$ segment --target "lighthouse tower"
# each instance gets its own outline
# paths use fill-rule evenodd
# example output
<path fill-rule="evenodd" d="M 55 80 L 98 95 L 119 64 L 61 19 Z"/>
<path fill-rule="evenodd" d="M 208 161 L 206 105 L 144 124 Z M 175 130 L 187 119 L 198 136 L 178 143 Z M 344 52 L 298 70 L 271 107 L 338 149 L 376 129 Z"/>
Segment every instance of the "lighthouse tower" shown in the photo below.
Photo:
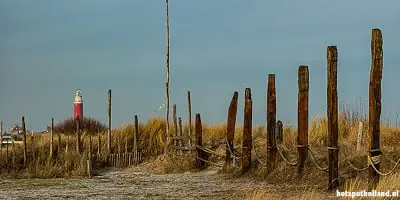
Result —
<path fill-rule="evenodd" d="M 79 119 L 83 119 L 83 105 L 82 96 L 82 92 L 78 89 L 76 92 L 74 99 L 74 120 L 78 118 L 79 116 Z"/>

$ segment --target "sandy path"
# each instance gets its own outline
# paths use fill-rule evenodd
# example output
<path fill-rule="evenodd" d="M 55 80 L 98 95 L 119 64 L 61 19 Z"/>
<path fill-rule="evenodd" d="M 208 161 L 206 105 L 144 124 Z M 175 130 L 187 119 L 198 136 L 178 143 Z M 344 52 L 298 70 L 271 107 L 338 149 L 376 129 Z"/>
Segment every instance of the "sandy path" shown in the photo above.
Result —
<path fill-rule="evenodd" d="M 131 169 L 128 170 L 114 171 L 104 173 L 91 179 L 41 179 L 19 180 L 0 180 L 0 199 L 241 199 L 245 191 L 262 187 L 264 185 L 250 180 L 242 185 L 242 179 L 233 179 L 228 175 L 218 174 L 217 171 L 206 171 L 195 173 L 171 174 L 149 174 Z"/>

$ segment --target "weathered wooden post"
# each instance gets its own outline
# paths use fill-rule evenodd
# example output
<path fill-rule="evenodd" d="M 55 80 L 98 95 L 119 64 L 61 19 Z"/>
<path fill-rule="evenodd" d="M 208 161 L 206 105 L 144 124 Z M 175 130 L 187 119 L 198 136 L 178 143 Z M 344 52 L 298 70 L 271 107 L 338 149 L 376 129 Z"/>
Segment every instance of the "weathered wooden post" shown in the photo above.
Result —
<path fill-rule="evenodd" d="M 178 139 L 177 141 L 178 136 L 177 138 L 178 134 L 178 125 L 176 111 L 176 104 L 173 104 L 173 117 L 174 129 L 175 139 L 173 141 L 173 145 L 176 146 L 178 145 Z"/>
<path fill-rule="evenodd" d="M 98 145 L 96 146 L 98 146 L 97 150 L 97 154 L 98 158 L 100 158 L 101 152 L 101 133 L 98 133 Z"/>
<path fill-rule="evenodd" d="M 32 162 L 35 162 L 35 157 L 36 159 L 35 153 L 35 149 L 34 138 L 34 134 L 32 129 L 31 131 L 31 148 L 32 158 Z"/>
<path fill-rule="evenodd" d="M 380 145 L 380 126 L 381 104 L 381 85 L 383 65 L 383 52 L 382 47 L 383 43 L 382 34 L 379 29 L 372 29 L 371 49 L 372 61 L 370 74 L 369 97 L 369 133 L 370 137 L 369 150 L 369 155 L 372 160 L 374 165 L 376 169 L 380 170 L 380 158 L 381 154 Z M 372 164 L 370 162 L 369 171 L 369 184 L 370 188 L 375 188 L 379 181 L 379 175 L 373 168 Z"/>
<path fill-rule="evenodd" d="M 51 127 L 50 134 L 51 132 L 50 141 L 50 147 L 49 158 L 52 159 L 53 157 L 53 136 L 54 132 L 53 134 L 54 124 L 54 118 L 52 118 L 51 121 Z"/>
<path fill-rule="evenodd" d="M 23 159 L 23 163 L 26 168 L 27 160 L 27 147 L 26 132 L 25 119 L 23 115 L 22 119 L 22 123 L 23 137 L 24 148 Z"/>
<path fill-rule="evenodd" d="M 227 129 L 226 153 L 225 168 L 226 171 L 230 171 L 232 167 L 233 157 L 232 159 L 231 150 L 233 153 L 234 145 L 234 137 L 237 111 L 238 92 L 236 91 L 235 91 L 232 98 L 230 105 L 228 109 Z"/>
<path fill-rule="evenodd" d="M 268 79 L 267 102 L 267 146 L 267 165 L 268 170 L 270 170 L 274 167 L 276 159 L 276 154 L 277 152 L 275 132 L 276 122 L 276 103 L 275 74 L 270 74 L 268 75 Z"/>
<path fill-rule="evenodd" d="M 4 156 L 2 154 L 2 149 L 3 135 L 3 121 L 0 121 L 0 134 L 1 136 L 0 141 L 1 139 L 0 143 L 1 141 L 0 146 L 0 157 Z"/>
<path fill-rule="evenodd" d="M 245 97 L 244 116 L 243 133 L 242 154 L 242 173 L 248 172 L 250 170 L 251 166 L 251 161 L 252 141 L 252 107 L 251 90 L 250 88 L 246 88 L 245 93 Z"/>
<path fill-rule="evenodd" d="M 65 142 L 66 144 L 65 150 L 65 154 L 69 153 L 68 152 L 69 144 L 69 139 L 70 141 L 69 136 L 69 134 L 67 134 L 67 137 Z"/>
<path fill-rule="evenodd" d="M 109 155 L 111 152 L 111 89 L 109 89 L 108 92 L 108 130 L 107 145 L 107 149 Z"/>
<path fill-rule="evenodd" d="M 59 152 L 60 154 L 62 147 L 62 137 L 60 132 L 59 130 L 57 134 L 58 136 L 58 145 L 57 152 Z M 53 120 L 53 126 L 51 128 L 53 132 L 55 132 L 54 127 L 54 117 Z"/>
<path fill-rule="evenodd" d="M 76 153 L 78 153 L 78 155 L 81 151 L 80 146 L 80 118 L 79 115 L 75 121 L 76 125 Z"/>
<path fill-rule="evenodd" d="M 134 124 L 135 128 L 134 133 L 134 144 L 133 151 L 136 152 L 138 151 L 138 147 L 139 133 L 139 128 L 138 119 L 137 115 L 135 115 L 134 120 Z"/>
<path fill-rule="evenodd" d="M 12 140 L 12 165 L 14 170 L 16 164 L 15 155 L 15 149 L 14 140 Z"/>
<path fill-rule="evenodd" d="M 183 141 L 182 137 L 183 139 L 182 125 L 182 121 L 181 117 L 178 118 L 179 128 L 179 136 L 181 139 L 179 141 L 178 145 L 180 148 L 180 155 L 183 155 L 183 152 L 181 148 L 183 145 Z"/>
<path fill-rule="evenodd" d="M 303 171 L 306 160 L 308 156 L 308 104 L 309 82 L 309 75 L 308 66 L 300 66 L 298 72 L 298 87 L 299 91 L 298 92 L 298 130 L 297 145 L 299 156 L 299 161 L 298 172 L 300 175 Z"/>
<path fill-rule="evenodd" d="M 191 104 L 190 91 L 187 91 L 188 103 L 188 116 L 189 114 L 188 119 L 189 126 L 188 135 L 188 146 L 191 147 L 192 145 L 191 141 L 192 139 L 192 126 L 191 121 L 192 123 L 191 118 Z"/>
<path fill-rule="evenodd" d="M 9 166 L 9 146 L 8 148 L 9 145 L 7 140 L 6 149 L 6 161 L 7 169 Z"/>
<path fill-rule="evenodd" d="M 357 142 L 357 151 L 360 152 L 362 147 L 363 139 L 363 121 L 362 123 L 360 120 L 358 129 Z"/>
<path fill-rule="evenodd" d="M 170 110 L 169 103 L 169 79 L 170 69 L 170 59 L 169 52 L 170 48 L 169 43 L 170 45 L 169 38 L 169 17 L 168 10 L 169 12 L 168 5 L 168 0 L 166 0 L 165 8 L 166 10 L 166 145 L 164 150 L 165 154 L 170 146 L 170 144 L 171 136 L 169 130 L 169 108 Z"/>
<path fill-rule="evenodd" d="M 283 125 L 282 121 L 278 120 L 276 126 L 276 131 L 275 129 L 276 137 L 276 143 L 278 144 L 282 144 L 283 142 Z"/>
<path fill-rule="evenodd" d="M 339 152 L 338 143 L 338 111 L 337 80 L 337 46 L 329 46 L 327 49 L 327 109 L 328 129 L 328 133 L 329 137 L 328 140 L 328 148 L 329 178 L 329 189 L 334 189 L 339 186 L 338 177 L 338 150 Z"/>
<path fill-rule="evenodd" d="M 128 133 L 126 133 L 125 136 L 125 154 L 129 153 L 128 152 Z"/>
<path fill-rule="evenodd" d="M 196 114 L 195 126 L 196 144 L 198 146 L 202 146 L 202 125 L 201 118 L 199 113 Z M 196 168 L 200 169 L 204 169 L 206 167 L 206 163 L 204 160 L 203 151 L 199 148 L 197 148 L 196 159 Z"/>
<path fill-rule="evenodd" d="M 3 139 L 3 121 L 0 121 L 0 140 L 2 143 Z M 1 148 L 1 144 L 0 147 Z M 0 150 L 1 152 L 1 149 Z"/>

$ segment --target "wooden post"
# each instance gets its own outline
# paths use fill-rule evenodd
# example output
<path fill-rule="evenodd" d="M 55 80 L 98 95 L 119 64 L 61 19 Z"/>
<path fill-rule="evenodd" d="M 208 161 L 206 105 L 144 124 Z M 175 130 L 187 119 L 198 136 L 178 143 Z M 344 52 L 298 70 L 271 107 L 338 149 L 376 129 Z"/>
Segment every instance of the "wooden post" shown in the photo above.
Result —
<path fill-rule="evenodd" d="M 178 125 L 176 111 L 176 104 L 173 104 L 173 120 L 174 126 L 175 136 L 178 136 Z M 178 140 L 174 140 L 173 145 L 176 146 L 178 145 Z"/>
<path fill-rule="evenodd" d="M 188 146 L 191 147 L 192 145 L 192 126 L 191 121 L 192 123 L 191 118 L 191 104 L 190 91 L 187 91 L 188 103 L 188 116 L 189 114 L 188 119 L 189 126 L 188 135 Z"/>
<path fill-rule="evenodd" d="M 111 89 L 109 89 L 108 92 L 108 130 L 107 145 L 107 149 L 109 155 L 111 152 Z"/>
<path fill-rule="evenodd" d="M 202 146 L 202 125 L 201 118 L 199 113 L 196 114 L 195 126 L 196 144 L 198 146 Z M 204 169 L 206 167 L 206 163 L 204 160 L 200 160 L 203 159 L 204 159 L 203 152 L 200 148 L 197 148 L 196 159 L 196 168 L 200 169 Z M 198 159 L 199 157 L 200 159 Z"/>
<path fill-rule="evenodd" d="M 370 137 L 369 150 L 369 156 L 372 158 L 377 158 L 374 164 L 375 168 L 379 170 L 380 168 L 380 160 L 378 159 L 381 154 L 380 145 L 380 126 L 381 104 L 381 85 L 383 65 L 383 52 L 382 47 L 383 43 L 382 34 L 379 29 L 372 29 L 371 49 L 372 61 L 370 74 L 369 97 L 369 133 Z M 375 188 L 379 181 L 379 175 L 370 164 L 369 171 L 369 184 L 370 188 Z"/>
<path fill-rule="evenodd" d="M 358 129 L 357 142 L 357 151 L 360 152 L 362 147 L 363 139 L 363 121 L 362 123 L 360 120 Z"/>
<path fill-rule="evenodd" d="M 16 166 L 14 165 L 16 165 L 15 156 L 15 149 L 14 140 L 12 140 L 12 162 L 13 170 Z"/>
<path fill-rule="evenodd" d="M 233 160 L 231 153 L 231 150 L 233 153 L 234 146 L 234 142 L 235 126 L 236 122 L 237 110 L 238 92 L 236 91 L 235 91 L 232 98 L 230 105 L 228 109 L 227 129 L 226 153 L 225 166 L 225 170 L 228 171 L 231 169 Z"/>
<path fill-rule="evenodd" d="M 276 137 L 276 143 L 278 144 L 282 144 L 283 142 L 283 125 L 282 121 L 278 120 L 276 126 L 276 131 L 275 129 Z"/>
<path fill-rule="evenodd" d="M 275 78 L 275 74 L 270 74 L 269 73 L 268 78 L 267 101 L 267 153 L 267 165 L 268 170 L 270 170 L 274 167 L 276 159 L 276 154 L 277 152 L 275 132 L 276 122 L 276 99 Z"/>
<path fill-rule="evenodd" d="M 329 134 L 328 143 L 328 148 L 329 178 L 328 182 L 329 186 L 329 189 L 334 189 L 339 186 L 338 177 L 338 149 L 339 151 L 338 144 L 338 111 L 337 80 L 337 46 L 329 46 L 327 49 L 327 107 L 328 129 L 328 136 Z"/>
<path fill-rule="evenodd" d="M 136 114 L 134 117 L 134 123 L 135 127 L 134 134 L 134 144 L 133 151 L 136 152 L 138 151 L 138 145 L 139 135 L 139 131 L 138 118 Z"/>
<path fill-rule="evenodd" d="M 126 133 L 125 136 L 125 154 L 129 153 L 128 152 L 128 133 Z"/>
<path fill-rule="evenodd" d="M 34 134 L 32 129 L 31 132 L 31 149 L 32 153 L 31 151 L 32 155 L 32 160 L 34 164 L 35 161 L 35 157 L 36 159 L 35 153 L 35 149 L 34 138 Z"/>
<path fill-rule="evenodd" d="M 65 142 L 66 144 L 65 153 L 67 154 L 68 153 L 69 141 L 69 134 L 67 134 L 67 138 Z"/>
<path fill-rule="evenodd" d="M 91 178 L 92 178 L 92 172 L 91 167 L 92 169 L 90 157 L 87 161 L 87 169 L 88 177 Z"/>
<path fill-rule="evenodd" d="M 2 157 L 2 149 L 3 135 L 3 121 L 0 121 L 0 133 L 1 137 L 0 140 L 1 140 L 0 143 L 1 141 L 0 146 L 0 157 Z"/>
<path fill-rule="evenodd" d="M 80 121 L 79 115 L 75 121 L 76 123 L 76 153 L 78 153 L 78 155 L 81 151 L 80 146 Z"/>
<path fill-rule="evenodd" d="M 25 119 L 23 115 L 22 120 L 23 137 L 24 148 L 23 159 L 23 163 L 25 167 L 27 163 L 27 147 L 26 132 Z"/>
<path fill-rule="evenodd" d="M 169 74 L 170 70 L 169 61 L 170 63 L 169 56 L 169 24 L 168 5 L 168 0 L 166 0 L 166 6 L 165 4 L 166 10 L 166 135 L 167 137 L 165 153 L 169 147 L 171 138 L 169 131 Z"/>
<path fill-rule="evenodd" d="M 308 66 L 300 66 L 298 72 L 298 126 L 297 149 L 298 147 L 299 161 L 298 172 L 300 175 L 303 171 L 306 160 L 308 156 L 308 103 L 309 81 L 309 75 Z"/>
<path fill-rule="evenodd" d="M 98 146 L 97 151 L 98 149 L 97 153 L 98 157 L 100 157 L 101 151 L 101 133 L 98 133 Z"/>
<path fill-rule="evenodd" d="M 3 139 L 3 121 L 0 121 L 0 140 L 2 143 Z M 1 143 L 0 146 L 1 148 Z"/>
<path fill-rule="evenodd" d="M 243 133 L 242 154 L 242 173 L 248 172 L 250 170 L 251 166 L 251 161 L 252 141 L 252 105 L 251 90 L 250 88 L 246 88 L 245 93 L 245 97 L 244 116 Z"/>
<path fill-rule="evenodd" d="M 6 148 L 6 159 L 7 169 L 9 166 L 9 146 L 8 142 L 10 141 L 7 141 Z"/>
<path fill-rule="evenodd" d="M 181 147 L 183 146 L 183 141 L 182 137 L 183 139 L 182 125 L 182 121 L 181 117 L 178 118 L 179 128 L 179 136 L 181 139 L 179 141 L 178 146 Z M 180 155 L 183 155 L 183 152 L 181 148 L 180 151 Z"/>
<path fill-rule="evenodd" d="M 58 145 L 57 152 L 59 152 L 60 154 L 62 147 L 62 137 L 60 132 L 57 133 L 58 137 Z M 53 126 L 51 128 L 53 132 L 55 132 L 54 127 L 54 117 L 53 120 Z"/>
<path fill-rule="evenodd" d="M 50 147 L 49 158 L 52 159 L 53 157 L 53 136 L 54 132 L 53 134 L 54 124 L 54 118 L 52 118 L 51 121 L 51 127 L 50 134 L 51 132 L 50 141 Z"/>
<path fill-rule="evenodd" d="M 91 133 L 88 133 L 89 137 L 89 145 L 88 156 L 90 161 L 92 160 L 91 156 L 92 157 L 91 153 L 92 155 L 91 151 L 92 153 L 92 138 Z"/>

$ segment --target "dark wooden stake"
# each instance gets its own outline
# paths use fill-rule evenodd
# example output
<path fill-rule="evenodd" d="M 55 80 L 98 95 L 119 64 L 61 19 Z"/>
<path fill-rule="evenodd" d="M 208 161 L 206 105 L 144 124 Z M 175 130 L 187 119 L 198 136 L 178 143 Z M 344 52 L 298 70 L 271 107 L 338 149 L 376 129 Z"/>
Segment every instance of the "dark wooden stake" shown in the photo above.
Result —
<path fill-rule="evenodd" d="M 80 118 L 79 115 L 75 121 L 76 123 L 76 153 L 78 153 L 78 155 L 81 151 L 80 146 Z"/>
<path fill-rule="evenodd" d="M 26 166 L 27 162 L 27 145 L 26 132 L 25 119 L 23 115 L 22 120 L 22 125 L 24 145 L 23 161 L 24 166 Z"/>
<path fill-rule="evenodd" d="M 251 90 L 250 88 L 246 88 L 245 92 L 245 96 L 244 117 L 243 133 L 242 154 L 242 173 L 248 172 L 250 170 L 251 166 L 251 161 L 252 141 L 252 107 Z"/>
<path fill-rule="evenodd" d="M 52 118 L 51 121 L 51 126 L 50 135 L 51 133 L 50 140 L 50 147 L 49 158 L 52 159 L 53 157 L 53 137 L 54 131 L 53 133 L 54 125 L 54 118 Z"/>
<path fill-rule="evenodd" d="M 298 90 L 299 88 L 298 95 L 298 131 L 297 144 L 299 156 L 299 160 L 298 173 L 300 174 L 303 172 L 305 163 L 308 156 L 308 104 L 309 82 L 309 75 L 308 66 L 300 66 L 298 72 Z"/>
<path fill-rule="evenodd" d="M 202 125 L 201 118 L 199 113 L 196 114 L 195 126 L 196 144 L 198 146 L 202 146 Z M 196 168 L 200 169 L 204 169 L 206 167 L 206 163 L 204 160 L 203 151 L 199 148 L 197 148 L 196 159 Z M 198 159 L 199 158 L 201 159 Z"/>
<path fill-rule="evenodd" d="M 227 129 L 227 130 L 226 152 L 225 169 L 227 171 L 228 171 L 232 168 L 233 160 L 231 153 L 231 150 L 233 153 L 234 146 L 234 142 L 235 126 L 236 122 L 237 110 L 238 92 L 236 91 L 235 91 L 232 98 L 230 105 L 228 109 Z"/>
<path fill-rule="evenodd" d="M 182 138 L 183 138 L 182 125 L 182 121 L 181 117 L 178 118 L 179 130 L 179 137 Z M 183 146 L 183 139 L 180 139 L 178 143 L 178 146 L 181 147 Z M 183 155 L 183 152 L 181 148 L 180 151 L 180 155 Z"/>
<path fill-rule="evenodd" d="M 99 157 L 101 153 L 101 133 L 98 133 L 98 144 L 97 147 L 98 145 L 97 151 L 98 149 L 97 153 Z"/>
<path fill-rule="evenodd" d="M 108 154 L 111 153 L 111 89 L 109 89 L 108 92 L 108 131 L 107 144 L 107 148 Z"/>
<path fill-rule="evenodd" d="M 329 46 L 327 49 L 327 73 L 328 71 L 327 77 L 328 81 L 327 82 L 327 104 L 328 132 L 329 138 L 328 143 L 328 147 L 329 155 L 328 153 L 329 171 L 329 178 L 328 182 L 330 190 L 335 189 L 338 187 L 338 141 L 338 108 L 337 85 L 337 50 L 336 46 Z"/>
<path fill-rule="evenodd" d="M 278 120 L 276 126 L 276 131 L 275 129 L 276 137 L 276 143 L 278 144 L 282 144 L 283 142 L 283 125 L 282 121 Z"/>
<path fill-rule="evenodd" d="M 136 114 L 134 117 L 134 127 L 135 125 L 134 132 L 134 144 L 133 151 L 136 152 L 138 151 L 138 147 L 139 133 L 139 129 L 138 118 Z"/>
<path fill-rule="evenodd" d="M 35 152 L 35 147 L 34 138 L 34 134 L 32 130 L 31 131 L 31 148 L 32 158 L 33 164 L 35 161 L 35 157 L 36 159 Z"/>
<path fill-rule="evenodd" d="M 173 118 L 174 128 L 175 136 L 178 136 L 178 124 L 177 119 L 176 108 L 176 104 L 173 104 Z M 178 141 L 175 139 L 173 143 L 174 146 L 177 146 L 178 145 Z"/>
<path fill-rule="evenodd" d="M 276 99 L 275 78 L 275 74 L 269 74 L 268 77 L 267 101 L 267 166 L 268 170 L 271 170 L 275 165 L 277 149 L 276 144 L 275 130 L 276 124 Z"/>
<path fill-rule="evenodd" d="M 372 29 L 371 49 L 372 61 L 370 74 L 369 97 L 369 132 L 370 138 L 369 149 L 370 157 L 381 156 L 380 143 L 380 127 L 381 105 L 381 85 L 383 65 L 383 52 L 382 47 L 383 43 L 382 34 L 379 29 Z M 370 188 L 375 188 L 379 182 L 379 175 L 370 164 L 369 171 L 369 180 L 368 180 Z M 376 169 L 380 170 L 380 163 L 378 162 L 374 164 Z"/>
<path fill-rule="evenodd" d="M 188 145 L 191 146 L 192 146 L 192 142 L 191 144 L 192 138 L 192 125 L 191 121 L 192 123 L 191 118 L 191 102 L 190 91 L 187 91 L 188 103 L 188 116 L 189 114 L 188 119 L 189 126 L 188 135 Z"/>

